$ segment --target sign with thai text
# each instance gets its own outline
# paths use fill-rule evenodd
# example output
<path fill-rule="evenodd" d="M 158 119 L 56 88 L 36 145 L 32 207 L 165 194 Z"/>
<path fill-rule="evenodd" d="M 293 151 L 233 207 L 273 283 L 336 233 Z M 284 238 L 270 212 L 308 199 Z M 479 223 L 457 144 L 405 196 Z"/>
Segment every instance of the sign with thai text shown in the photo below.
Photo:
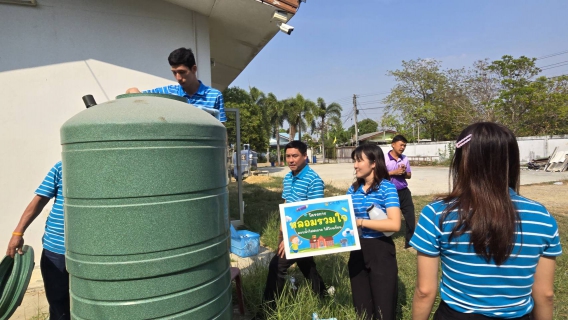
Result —
<path fill-rule="evenodd" d="M 280 213 L 286 258 L 291 259 L 356 250 L 360 250 L 360 243 L 353 208 L 351 196 L 341 196 L 324 198 L 299 202 L 280 204 Z"/>

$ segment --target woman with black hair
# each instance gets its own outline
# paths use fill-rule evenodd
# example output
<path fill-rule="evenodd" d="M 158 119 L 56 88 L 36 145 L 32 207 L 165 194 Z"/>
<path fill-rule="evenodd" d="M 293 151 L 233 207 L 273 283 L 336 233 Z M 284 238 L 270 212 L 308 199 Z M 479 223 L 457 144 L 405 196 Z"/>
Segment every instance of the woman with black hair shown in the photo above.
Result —
<path fill-rule="evenodd" d="M 353 158 L 356 180 L 346 193 L 352 196 L 357 225 L 360 231 L 361 250 L 351 252 L 348 264 L 354 306 L 360 316 L 366 315 L 364 319 L 375 319 L 394 320 L 396 313 L 397 291 L 397 276 L 398 272 L 395 246 L 393 240 L 382 232 L 395 232 L 401 229 L 401 214 L 396 187 L 390 182 L 382 150 L 376 145 L 363 145 L 356 148 L 352 153 L 351 158 Z M 382 210 L 388 218 L 381 220 L 371 220 L 367 210 L 372 206 Z"/>
<path fill-rule="evenodd" d="M 433 319 L 468 319 L 472 320 L 501 318 L 512 319 L 552 319 L 555 258 L 562 253 L 556 221 L 542 205 L 518 194 L 520 173 L 519 151 L 515 135 L 507 128 L 499 124 L 485 122 L 470 125 L 459 135 L 450 171 L 453 189 L 447 197 L 429 204 L 423 209 L 414 235 L 410 243 L 418 251 L 417 266 L 417 278 L 412 310 L 414 320 L 428 319 L 435 300 L 438 286 L 438 271 L 440 259 L 442 263 L 442 279 L 440 283 L 441 301 Z"/>

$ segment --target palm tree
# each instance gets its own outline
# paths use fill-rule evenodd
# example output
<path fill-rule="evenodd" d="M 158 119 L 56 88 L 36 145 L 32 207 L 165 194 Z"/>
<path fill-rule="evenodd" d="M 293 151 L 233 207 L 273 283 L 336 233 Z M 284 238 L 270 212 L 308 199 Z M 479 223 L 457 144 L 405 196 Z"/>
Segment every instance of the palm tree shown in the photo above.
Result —
<path fill-rule="evenodd" d="M 260 109 L 263 121 L 262 127 L 263 131 L 263 136 L 270 136 L 270 126 L 269 121 L 268 108 L 266 102 L 267 97 L 262 91 L 255 87 L 249 87 L 249 96 L 253 104 L 258 106 Z"/>
<path fill-rule="evenodd" d="M 318 109 L 317 111 L 317 115 L 320 119 L 319 127 L 320 131 L 320 136 L 322 140 L 322 149 L 323 161 L 325 161 L 325 145 L 324 143 L 326 136 L 328 126 L 330 125 L 341 126 L 341 116 L 342 108 L 339 104 L 334 102 L 326 106 L 325 100 L 321 97 L 317 99 L 317 105 Z M 329 139 L 328 135 L 326 139 Z"/>
<path fill-rule="evenodd" d="M 299 130 L 301 131 L 302 129 L 307 130 L 308 126 L 313 130 L 315 130 L 315 121 L 316 105 L 313 101 L 306 99 L 299 93 L 295 96 L 297 97 L 287 99 L 284 101 L 286 108 L 286 112 L 287 120 L 289 124 L 290 128 L 290 139 L 294 139 L 295 135 Z"/>
<path fill-rule="evenodd" d="M 263 103 L 266 108 L 269 121 L 268 121 L 272 129 L 272 133 L 276 135 L 278 162 L 279 166 L 281 162 L 280 147 L 280 129 L 283 125 L 283 123 L 286 118 L 285 108 L 285 104 L 277 99 L 273 93 L 269 93 L 264 100 Z"/>

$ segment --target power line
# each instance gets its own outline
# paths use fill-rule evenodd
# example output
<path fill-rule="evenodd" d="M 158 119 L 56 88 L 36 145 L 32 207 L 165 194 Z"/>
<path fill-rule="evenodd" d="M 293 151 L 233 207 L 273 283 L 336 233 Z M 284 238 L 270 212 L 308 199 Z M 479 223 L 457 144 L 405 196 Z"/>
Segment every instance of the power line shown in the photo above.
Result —
<path fill-rule="evenodd" d="M 359 98 L 367 97 L 371 96 L 386 95 L 392 93 L 389 91 L 387 92 L 376 93 L 368 94 L 360 94 L 356 96 Z"/>
<path fill-rule="evenodd" d="M 366 105 L 378 103 L 380 103 L 384 100 L 373 100 L 371 101 L 367 101 L 359 103 L 357 104 L 361 106 L 363 105 Z"/>
<path fill-rule="evenodd" d="M 380 106 L 378 107 L 372 107 L 361 109 L 357 109 L 360 110 L 372 110 L 379 109 L 383 109 L 387 106 Z"/>
<path fill-rule="evenodd" d="M 566 54 L 568 53 L 568 50 L 564 51 L 563 51 L 555 53 L 550 54 L 540 57 L 537 58 L 537 60 L 541 60 L 556 56 Z"/>
<path fill-rule="evenodd" d="M 542 71 L 555 68 L 560 67 L 567 65 L 568 65 L 568 60 L 567 60 L 556 63 L 547 65 L 540 68 Z"/>

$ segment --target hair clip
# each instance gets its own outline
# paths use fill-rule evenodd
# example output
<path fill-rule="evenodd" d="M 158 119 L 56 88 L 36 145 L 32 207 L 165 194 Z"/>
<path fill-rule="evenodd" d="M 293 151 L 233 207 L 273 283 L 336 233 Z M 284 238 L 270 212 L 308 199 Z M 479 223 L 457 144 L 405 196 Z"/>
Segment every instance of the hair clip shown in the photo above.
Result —
<path fill-rule="evenodd" d="M 456 143 L 456 148 L 460 148 L 464 145 L 466 144 L 471 140 L 472 134 L 470 134 L 468 135 L 461 140 Z"/>

